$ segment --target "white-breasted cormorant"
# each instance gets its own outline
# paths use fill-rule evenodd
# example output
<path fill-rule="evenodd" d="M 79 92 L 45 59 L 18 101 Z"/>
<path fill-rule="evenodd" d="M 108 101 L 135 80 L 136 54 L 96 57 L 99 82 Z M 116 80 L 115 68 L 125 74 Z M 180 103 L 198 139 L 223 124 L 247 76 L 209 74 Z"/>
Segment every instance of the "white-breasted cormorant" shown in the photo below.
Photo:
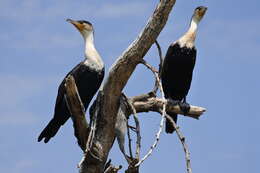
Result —
<path fill-rule="evenodd" d="M 71 70 L 66 76 L 71 75 L 74 77 L 82 103 L 83 103 L 86 111 L 90 102 L 95 94 L 99 88 L 102 82 L 104 75 L 104 64 L 101 58 L 94 45 L 94 33 L 92 24 L 90 22 L 82 20 L 76 21 L 69 19 L 66 20 L 74 25 L 79 31 L 84 38 L 85 46 L 85 60 L 80 63 Z M 64 79 L 60 85 L 58 89 L 58 93 L 55 106 L 54 115 L 52 119 L 41 133 L 38 138 L 39 143 L 43 138 L 46 144 L 51 138 L 55 136 L 59 129 L 70 117 L 70 113 L 66 103 L 65 96 L 65 79 Z"/>
<path fill-rule="evenodd" d="M 207 8 L 202 6 L 195 8 L 190 24 L 188 31 L 179 39 L 170 45 L 168 49 L 165 57 L 163 63 L 161 75 L 163 89 L 165 94 L 165 98 L 171 101 L 176 104 L 177 103 L 179 104 L 183 112 L 187 113 L 189 109 L 189 104 L 186 103 L 186 97 L 190 88 L 191 83 L 192 79 L 192 75 L 196 59 L 196 54 L 195 41 L 197 29 L 199 23 L 203 17 L 206 12 Z M 173 127 L 169 120 L 166 120 L 166 133 L 173 133 L 175 129 Z M 177 121 L 177 114 L 173 114 L 168 112 L 166 113 L 171 116 L 176 123 Z"/>

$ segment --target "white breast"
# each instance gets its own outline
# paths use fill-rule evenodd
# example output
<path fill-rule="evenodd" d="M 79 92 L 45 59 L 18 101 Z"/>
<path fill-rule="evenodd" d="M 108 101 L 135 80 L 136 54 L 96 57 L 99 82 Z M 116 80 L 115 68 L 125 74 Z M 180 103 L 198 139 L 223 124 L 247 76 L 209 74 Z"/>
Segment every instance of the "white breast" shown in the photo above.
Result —
<path fill-rule="evenodd" d="M 100 71 L 104 68 L 104 64 L 103 61 L 99 62 L 101 61 L 96 61 L 94 60 L 93 62 L 93 59 L 90 59 L 86 58 L 84 62 L 85 65 L 92 69 L 96 71 Z"/>
<path fill-rule="evenodd" d="M 195 45 L 196 32 L 194 32 L 188 31 L 186 34 L 177 41 L 179 43 L 180 47 L 182 47 L 193 48 Z"/>

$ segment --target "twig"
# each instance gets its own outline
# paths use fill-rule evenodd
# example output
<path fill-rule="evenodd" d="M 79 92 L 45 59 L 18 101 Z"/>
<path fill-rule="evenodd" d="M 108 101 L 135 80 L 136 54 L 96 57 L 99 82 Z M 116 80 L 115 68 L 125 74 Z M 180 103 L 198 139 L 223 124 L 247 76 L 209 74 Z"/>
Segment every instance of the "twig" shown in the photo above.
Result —
<path fill-rule="evenodd" d="M 147 67 L 147 68 L 151 70 L 155 77 L 155 81 L 154 90 L 153 88 L 152 93 L 156 94 L 155 93 L 157 92 L 158 88 L 158 81 L 156 77 L 156 74 L 160 73 L 159 72 L 159 71 L 149 64 L 143 59 L 142 59 L 140 63 L 141 63 Z"/>
<path fill-rule="evenodd" d="M 165 118 L 171 119 L 170 120 L 173 126 L 176 130 L 176 132 L 183 146 L 183 147 L 185 154 L 186 163 L 187 169 L 187 173 L 192 173 L 190 159 L 190 152 L 189 152 L 187 144 L 185 142 L 185 138 L 180 131 L 176 124 L 172 119 L 171 117 L 166 114 L 166 101 L 162 87 L 160 80 L 160 79 L 157 73 L 153 73 L 157 76 L 156 77 L 162 96 L 163 100 L 164 98 L 162 113 L 162 119 L 161 121 L 159 130 L 157 134 L 156 135 L 156 140 L 149 151 L 146 156 L 135 165 L 138 166 L 151 154 L 153 150 L 156 146 L 159 140 L 160 134 L 162 130 L 163 125 Z M 147 66 L 147 67 L 153 71 L 150 65 L 144 61 L 142 63 Z"/>
<path fill-rule="evenodd" d="M 92 120 L 90 133 L 87 140 L 86 148 L 86 152 L 91 148 L 95 134 L 97 121 L 97 117 L 100 110 L 100 100 L 101 102 L 100 96 L 101 98 L 100 92 L 97 96 L 95 107 L 95 109 L 93 113 Z"/>
<path fill-rule="evenodd" d="M 152 91 L 152 93 L 156 94 L 156 93 L 158 89 L 158 80 L 156 78 L 156 74 L 160 73 L 159 72 L 159 71 L 149 64 L 143 59 L 139 62 L 141 63 L 147 67 L 147 68 L 151 70 L 155 77 L 155 82 L 154 87 Z"/>
<path fill-rule="evenodd" d="M 166 102 L 167 102 L 165 98 L 161 82 L 159 77 L 157 73 L 153 73 L 157 76 L 156 77 L 162 96 L 163 100 L 164 100 L 163 104 L 162 115 L 162 119 L 161 121 L 159 130 L 157 134 L 156 135 L 156 139 L 155 143 L 154 143 L 149 151 L 145 157 L 136 164 L 136 166 L 138 166 L 151 154 L 153 150 L 156 146 L 159 140 L 160 134 L 162 130 L 163 125 L 165 118 L 171 119 L 170 120 L 173 126 L 176 130 L 176 132 L 183 146 L 183 147 L 185 154 L 186 163 L 187 169 L 187 173 L 192 173 L 191 167 L 190 152 L 189 152 L 187 144 L 185 142 L 185 138 L 182 134 L 180 130 L 177 126 L 175 122 L 173 121 L 171 117 L 166 114 Z M 147 66 L 147 67 L 153 71 L 151 67 L 148 63 L 143 60 L 143 62 L 142 63 Z"/>
<path fill-rule="evenodd" d="M 157 77 L 155 76 L 158 74 L 158 70 L 156 69 L 145 61 L 143 58 L 140 62 L 141 63 L 144 65 L 154 73 L 156 81 L 158 81 Z"/>
<path fill-rule="evenodd" d="M 187 145 L 185 141 L 185 137 L 182 134 L 179 127 L 176 124 L 170 116 L 166 114 L 166 118 L 171 122 L 173 126 L 176 131 L 177 135 L 181 142 L 185 153 L 185 157 L 187 169 L 187 173 L 192 173 L 191 164 L 190 153 Z"/>
<path fill-rule="evenodd" d="M 127 127 L 128 141 L 129 153 L 131 158 L 133 158 L 132 149 L 132 141 L 130 132 L 129 128 L 130 128 L 128 124 L 128 121 L 127 123 Z"/>
<path fill-rule="evenodd" d="M 136 150 L 135 159 L 136 157 L 139 161 L 140 157 L 141 143 L 140 125 L 136 112 L 136 111 L 133 105 L 131 103 L 131 107 L 133 110 L 134 119 L 136 126 L 136 131 L 137 137 L 136 146 Z"/>
<path fill-rule="evenodd" d="M 161 75 L 161 73 L 163 62 L 162 52 L 161 47 L 157 40 L 156 39 L 155 43 L 157 47 L 160 61 L 159 66 L 159 78 Z M 157 89 L 158 91 L 159 84 L 157 80 L 155 82 L 155 87 L 153 91 L 156 93 Z"/>
<path fill-rule="evenodd" d="M 162 55 L 162 51 L 160 45 L 156 39 L 155 43 L 157 47 L 159 55 L 160 61 L 159 67 L 159 71 L 160 73 L 160 68 L 161 70 L 163 60 Z"/>
<path fill-rule="evenodd" d="M 91 122 L 93 123 L 91 123 L 89 135 L 88 134 L 86 145 L 85 143 L 85 148 L 84 155 L 80 162 L 79 162 L 77 167 L 80 168 L 81 171 L 79 172 L 83 171 L 81 170 L 82 168 L 82 163 L 83 165 L 86 158 L 86 154 L 88 151 L 90 155 L 94 158 L 98 160 L 100 160 L 100 158 L 99 158 L 93 153 L 92 152 L 90 149 L 92 147 L 93 141 L 95 134 L 96 129 L 97 115 L 100 110 L 100 106 L 99 106 L 101 98 L 100 100 L 100 93 L 99 93 L 95 102 L 95 108 L 93 112 L 92 111 L 93 115 L 91 118 Z"/>
<path fill-rule="evenodd" d="M 155 141 L 148 152 L 135 166 L 136 167 L 140 166 L 140 164 L 141 164 L 151 155 L 153 151 L 156 147 L 159 141 L 161 132 L 162 132 L 163 126 L 165 120 L 166 104 L 166 99 L 163 104 L 163 112 L 162 117 L 160 123 L 159 129 L 157 133 L 156 134 L 156 139 Z M 160 80 L 158 73 L 157 73 L 152 70 L 152 66 L 150 66 L 146 61 L 145 63 L 144 59 L 142 63 L 152 71 L 153 71 L 154 74 L 156 78 L 157 83 L 158 81 L 159 88 L 161 92 L 162 96 L 162 98 L 164 98 L 164 94 L 162 86 Z"/>
<path fill-rule="evenodd" d="M 140 126 L 140 124 L 137 116 L 136 111 L 130 99 L 129 99 L 124 95 L 126 94 L 122 94 L 123 97 L 125 97 L 127 102 L 131 109 L 133 113 L 134 119 L 136 126 L 137 141 L 136 142 L 136 151 L 135 158 L 139 160 L 140 156 L 141 142 Z"/>

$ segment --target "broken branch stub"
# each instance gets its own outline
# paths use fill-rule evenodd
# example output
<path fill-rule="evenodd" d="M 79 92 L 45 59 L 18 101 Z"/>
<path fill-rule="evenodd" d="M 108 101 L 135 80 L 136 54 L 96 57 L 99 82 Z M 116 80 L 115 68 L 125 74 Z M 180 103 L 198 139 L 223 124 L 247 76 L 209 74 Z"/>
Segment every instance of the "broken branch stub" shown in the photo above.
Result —
<path fill-rule="evenodd" d="M 68 105 L 69 109 L 71 113 L 71 117 L 73 121 L 74 133 L 74 134 L 77 139 L 79 145 L 82 150 L 85 151 L 86 145 L 86 141 L 88 137 L 89 131 L 89 125 L 86 120 L 85 116 L 85 112 L 83 104 L 80 98 L 76 84 L 73 76 L 69 75 L 66 79 L 65 83 L 66 95 L 66 101 Z"/>

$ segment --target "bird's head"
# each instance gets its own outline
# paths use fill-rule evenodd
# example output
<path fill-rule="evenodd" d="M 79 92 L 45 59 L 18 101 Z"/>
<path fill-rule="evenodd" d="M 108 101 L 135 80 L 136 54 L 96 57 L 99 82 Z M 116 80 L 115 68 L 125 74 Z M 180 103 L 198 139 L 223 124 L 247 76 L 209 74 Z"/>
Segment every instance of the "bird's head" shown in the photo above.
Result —
<path fill-rule="evenodd" d="M 192 19 L 198 22 L 200 22 L 201 18 L 202 19 L 206 12 L 207 11 L 207 7 L 203 6 L 201 6 L 197 7 L 194 11 L 194 13 Z"/>
<path fill-rule="evenodd" d="M 93 33 L 93 27 L 91 23 L 87 21 L 83 20 L 80 20 L 76 21 L 71 19 L 67 19 L 66 21 L 74 25 L 78 30 L 84 38 L 86 38 L 91 34 Z"/>

